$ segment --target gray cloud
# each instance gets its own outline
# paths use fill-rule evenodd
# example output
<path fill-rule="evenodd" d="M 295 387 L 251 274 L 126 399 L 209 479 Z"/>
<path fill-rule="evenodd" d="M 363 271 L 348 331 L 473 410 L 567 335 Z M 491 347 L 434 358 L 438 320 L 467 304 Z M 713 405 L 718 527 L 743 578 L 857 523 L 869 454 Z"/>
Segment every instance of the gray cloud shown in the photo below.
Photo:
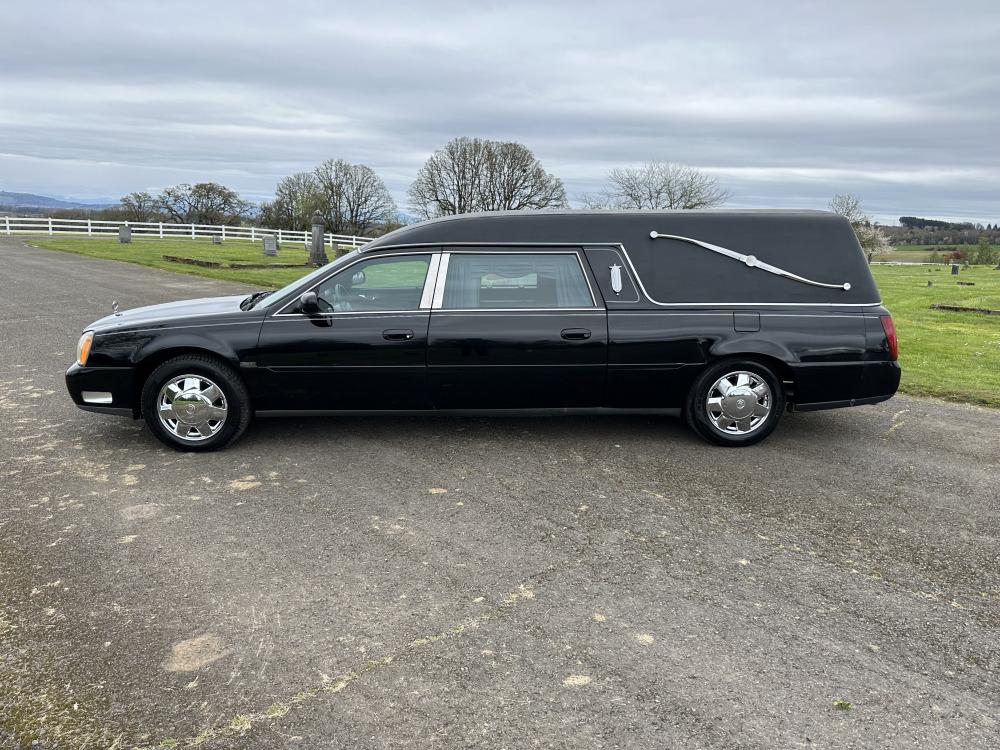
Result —
<path fill-rule="evenodd" d="M 324 2 L 234 3 L 39 2 L 6 9 L 0 57 L 0 188 L 86 197 L 115 197 L 129 191 L 205 179 L 222 181 L 257 199 L 269 196 L 278 178 L 332 157 L 368 163 L 383 175 L 402 206 L 412 175 L 430 152 L 457 134 L 521 140 L 565 183 L 571 198 L 599 187 L 608 168 L 649 159 L 673 160 L 712 171 L 731 190 L 735 206 L 823 206 L 835 192 L 855 191 L 883 221 L 908 213 L 1000 221 L 1000 155 L 995 145 L 1000 108 L 1000 9 L 995 2 L 796 2 L 695 4 L 651 1 L 592 4 L 547 2 L 329 4 Z"/>

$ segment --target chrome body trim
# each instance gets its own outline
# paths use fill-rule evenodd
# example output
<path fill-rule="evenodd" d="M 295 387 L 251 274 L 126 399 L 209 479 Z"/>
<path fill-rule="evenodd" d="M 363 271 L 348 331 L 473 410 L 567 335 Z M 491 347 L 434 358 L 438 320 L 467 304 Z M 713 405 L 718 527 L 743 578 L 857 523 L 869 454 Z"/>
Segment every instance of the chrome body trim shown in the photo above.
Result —
<path fill-rule="evenodd" d="M 442 308 L 444 291 L 449 265 L 451 252 L 444 251 L 442 255 L 432 301 L 432 310 L 436 310 Z"/>
<path fill-rule="evenodd" d="M 660 238 L 676 240 L 704 248 L 716 253 L 742 262 L 749 267 L 757 268 L 773 274 L 803 283 L 824 288 L 838 288 L 848 292 L 852 285 L 848 282 L 837 284 L 832 284 L 814 281 L 759 260 L 754 255 L 741 253 L 716 245 L 692 238 L 683 236 L 659 233 L 655 230 L 650 232 L 650 238 L 655 240 Z"/>
<path fill-rule="evenodd" d="M 431 257 L 419 305 L 419 309 L 430 309 L 433 299 L 434 293 L 438 278 L 438 270 L 441 259 L 441 253 L 434 253 Z"/>
<path fill-rule="evenodd" d="M 112 393 L 105 391 L 81 391 L 81 397 L 84 402 L 88 404 L 105 405 L 111 404 L 113 401 Z"/>
<path fill-rule="evenodd" d="M 602 305 L 598 305 L 591 280 L 580 254 L 576 249 L 558 250 L 533 250 L 537 245 L 524 245 L 518 249 L 509 251 L 509 254 L 518 255 L 543 254 L 550 255 L 573 255 L 576 259 L 587 285 L 593 306 L 580 308 L 443 308 L 443 298 L 446 285 L 449 262 L 451 254 L 497 254 L 497 250 L 465 250 L 451 251 L 452 244 L 446 244 L 444 248 L 439 274 L 439 280 L 435 289 L 432 310 L 436 312 L 445 310 L 449 312 L 496 311 L 505 312 L 523 310 L 563 311 L 574 310 L 606 310 Z"/>
<path fill-rule="evenodd" d="M 603 407 L 555 407 L 549 408 L 474 409 L 378 410 L 257 410 L 255 416 L 264 418 L 269 417 L 313 416 L 322 417 L 336 416 L 357 417 L 383 416 L 388 417 L 410 416 L 529 417 L 573 416 L 610 416 L 651 415 L 680 416 L 681 408 L 625 408 Z"/>
<path fill-rule="evenodd" d="M 848 303 L 772 302 L 768 301 L 748 302 L 703 301 L 693 302 L 662 302 L 653 298 L 646 289 L 623 243 L 586 241 L 549 243 L 543 242 L 528 243 L 522 242 L 452 242 L 444 243 L 445 251 L 452 247 L 495 247 L 502 252 L 504 248 L 511 248 L 511 252 L 523 251 L 526 247 L 541 248 L 549 247 L 584 248 L 614 248 L 620 251 L 643 296 L 651 303 L 660 307 L 803 307 L 849 308 L 878 307 L 884 305 L 882 300 L 866 303 Z M 371 249 L 374 253 L 384 250 L 398 250 L 408 248 L 443 248 L 443 242 L 432 243 L 403 243 Z"/>

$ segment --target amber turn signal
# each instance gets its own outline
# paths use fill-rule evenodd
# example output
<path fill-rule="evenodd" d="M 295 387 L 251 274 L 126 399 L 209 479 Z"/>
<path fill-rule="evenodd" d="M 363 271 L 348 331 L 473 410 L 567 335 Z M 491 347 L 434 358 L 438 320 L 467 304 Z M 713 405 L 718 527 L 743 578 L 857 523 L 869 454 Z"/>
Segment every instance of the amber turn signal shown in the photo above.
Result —
<path fill-rule="evenodd" d="M 83 334 L 79 340 L 77 348 L 77 364 L 81 366 L 85 365 L 89 356 L 93 339 L 93 332 L 88 331 Z"/>

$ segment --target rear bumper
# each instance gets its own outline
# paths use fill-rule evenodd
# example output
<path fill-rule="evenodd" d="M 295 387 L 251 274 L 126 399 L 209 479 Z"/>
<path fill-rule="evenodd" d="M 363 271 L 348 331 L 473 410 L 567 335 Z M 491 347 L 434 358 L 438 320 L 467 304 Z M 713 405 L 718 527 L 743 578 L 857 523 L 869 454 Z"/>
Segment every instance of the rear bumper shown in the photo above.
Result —
<path fill-rule="evenodd" d="M 74 364 L 67 371 L 65 377 L 67 388 L 74 403 L 83 410 L 99 413 L 133 417 L 138 415 L 138 405 L 135 401 L 134 372 L 131 368 L 116 368 L 84 367 Z"/>
<path fill-rule="evenodd" d="M 840 408 L 878 403 L 890 399 L 893 394 L 881 396 L 835 401 L 804 403 L 793 404 L 792 411 L 813 411 Z"/>
<path fill-rule="evenodd" d="M 798 411 L 810 411 L 878 403 L 889 399 L 897 392 L 902 371 L 897 361 L 884 362 L 867 362 L 828 366 L 795 368 L 796 386 L 796 399 L 791 409 Z"/>

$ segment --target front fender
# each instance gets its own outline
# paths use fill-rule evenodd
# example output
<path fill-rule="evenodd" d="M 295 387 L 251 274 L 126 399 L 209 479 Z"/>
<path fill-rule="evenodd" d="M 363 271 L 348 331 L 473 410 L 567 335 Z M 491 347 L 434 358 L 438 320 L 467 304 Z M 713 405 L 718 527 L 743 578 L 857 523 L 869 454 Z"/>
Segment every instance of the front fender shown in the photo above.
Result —
<path fill-rule="evenodd" d="M 251 320 L 223 321 L 207 325 L 168 327 L 129 331 L 115 331 L 96 334 L 92 353 L 87 365 L 98 367 L 137 367 L 153 358 L 158 358 L 166 352 L 200 350 L 218 355 L 237 368 L 242 361 L 252 360 L 256 349 L 263 316 Z"/>

